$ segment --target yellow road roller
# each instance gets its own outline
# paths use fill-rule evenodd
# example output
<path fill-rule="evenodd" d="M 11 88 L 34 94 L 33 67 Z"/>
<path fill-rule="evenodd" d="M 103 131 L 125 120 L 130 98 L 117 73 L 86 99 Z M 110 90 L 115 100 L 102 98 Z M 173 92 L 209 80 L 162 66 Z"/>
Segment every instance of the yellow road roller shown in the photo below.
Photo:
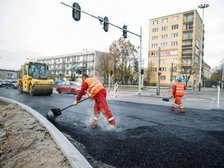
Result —
<path fill-rule="evenodd" d="M 21 67 L 18 80 L 17 79 L 18 89 L 19 93 L 30 93 L 32 96 L 37 95 L 51 95 L 53 91 L 53 84 L 54 84 L 53 80 L 49 79 L 49 72 L 48 67 L 46 64 L 35 62 L 25 62 Z"/>

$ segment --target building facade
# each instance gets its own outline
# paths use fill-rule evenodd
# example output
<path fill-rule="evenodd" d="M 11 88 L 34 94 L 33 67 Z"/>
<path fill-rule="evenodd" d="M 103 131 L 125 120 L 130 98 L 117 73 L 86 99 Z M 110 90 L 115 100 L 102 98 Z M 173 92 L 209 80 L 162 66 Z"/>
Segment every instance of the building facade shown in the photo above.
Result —
<path fill-rule="evenodd" d="M 10 70 L 0 69 L 0 79 L 4 79 L 17 80 L 19 72 L 14 70 Z"/>
<path fill-rule="evenodd" d="M 100 60 L 103 56 L 107 57 L 108 53 L 98 51 L 94 50 L 95 51 L 86 51 L 69 54 L 60 55 L 44 57 L 32 59 L 29 61 L 44 63 L 48 65 L 50 74 L 58 79 L 68 78 L 66 79 L 68 79 L 73 75 L 80 77 L 81 74 L 84 73 L 88 74 L 91 78 L 92 77 L 102 78 L 99 74 L 96 69 L 99 65 L 100 63 L 99 58 Z"/>
<path fill-rule="evenodd" d="M 188 82 L 188 85 L 195 86 L 199 84 L 200 58 L 203 58 L 204 42 L 204 26 L 201 18 L 196 10 L 192 10 L 184 12 L 166 16 L 150 19 L 149 28 L 148 58 L 148 64 L 150 75 L 150 85 L 156 85 L 158 81 L 158 73 L 159 67 L 162 72 L 160 78 L 160 86 L 171 86 L 176 79 L 178 75 L 183 75 L 184 80 Z"/>

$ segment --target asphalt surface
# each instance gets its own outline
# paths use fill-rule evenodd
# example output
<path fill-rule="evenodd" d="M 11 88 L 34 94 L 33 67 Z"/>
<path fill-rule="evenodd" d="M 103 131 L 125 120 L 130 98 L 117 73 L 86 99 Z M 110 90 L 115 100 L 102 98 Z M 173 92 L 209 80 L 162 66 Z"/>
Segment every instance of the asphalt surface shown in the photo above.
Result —
<path fill-rule="evenodd" d="M 100 161 L 107 164 L 118 168 L 121 167 L 129 168 L 134 167 L 158 167 L 197 168 L 224 167 L 224 110 L 207 110 L 186 108 L 186 113 L 181 113 L 177 110 L 173 112 L 169 110 L 169 106 L 147 104 L 128 102 L 124 101 L 110 100 L 108 102 L 111 109 L 118 122 L 118 128 L 112 131 L 105 129 L 107 123 L 101 115 L 100 127 L 94 129 L 86 127 L 92 115 L 93 102 L 88 100 L 84 102 L 75 108 L 68 110 L 54 122 L 55 126 L 61 131 L 68 134 L 74 139 L 84 146 L 82 150 L 83 154 L 90 163 L 94 166 L 94 160 Z M 4 96 L 12 99 L 16 99 L 40 112 L 42 115 L 46 115 L 51 107 L 66 106 L 74 100 L 74 96 L 64 95 L 58 95 L 54 94 L 51 96 L 32 97 L 29 95 L 17 95 L 14 90 L 0 88 L 0 96 Z"/>

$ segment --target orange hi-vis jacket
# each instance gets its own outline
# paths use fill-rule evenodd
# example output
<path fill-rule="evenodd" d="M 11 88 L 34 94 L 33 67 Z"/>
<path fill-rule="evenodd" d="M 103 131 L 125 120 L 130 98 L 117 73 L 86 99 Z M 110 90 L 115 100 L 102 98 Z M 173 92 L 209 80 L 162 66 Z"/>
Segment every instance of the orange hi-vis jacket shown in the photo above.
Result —
<path fill-rule="evenodd" d="M 87 93 L 90 98 L 93 99 L 94 96 L 98 93 L 99 93 L 100 90 L 104 88 L 104 87 L 100 81 L 95 78 L 88 78 L 83 82 L 86 82 L 88 85 Z"/>
<path fill-rule="evenodd" d="M 186 90 L 186 85 L 185 84 L 181 82 L 177 82 L 177 83 L 173 85 L 173 96 L 178 97 L 182 97 L 184 94 L 184 90 Z"/>

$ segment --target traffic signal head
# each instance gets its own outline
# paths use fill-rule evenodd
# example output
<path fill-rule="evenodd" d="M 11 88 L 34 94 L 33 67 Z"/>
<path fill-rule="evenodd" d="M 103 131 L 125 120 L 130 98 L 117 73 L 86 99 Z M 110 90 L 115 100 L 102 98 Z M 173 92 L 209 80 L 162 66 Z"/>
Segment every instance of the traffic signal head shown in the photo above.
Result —
<path fill-rule="evenodd" d="M 103 28 L 105 32 L 108 32 L 109 28 L 109 21 L 108 17 L 104 17 L 104 21 L 103 26 L 104 24 Z"/>
<path fill-rule="evenodd" d="M 79 4 L 75 2 L 76 3 L 73 3 L 72 15 L 74 20 L 77 21 L 79 21 L 81 18 L 81 8 Z"/>
<path fill-rule="evenodd" d="M 127 38 L 127 25 L 124 25 L 123 28 L 123 37 L 126 38 Z"/>

